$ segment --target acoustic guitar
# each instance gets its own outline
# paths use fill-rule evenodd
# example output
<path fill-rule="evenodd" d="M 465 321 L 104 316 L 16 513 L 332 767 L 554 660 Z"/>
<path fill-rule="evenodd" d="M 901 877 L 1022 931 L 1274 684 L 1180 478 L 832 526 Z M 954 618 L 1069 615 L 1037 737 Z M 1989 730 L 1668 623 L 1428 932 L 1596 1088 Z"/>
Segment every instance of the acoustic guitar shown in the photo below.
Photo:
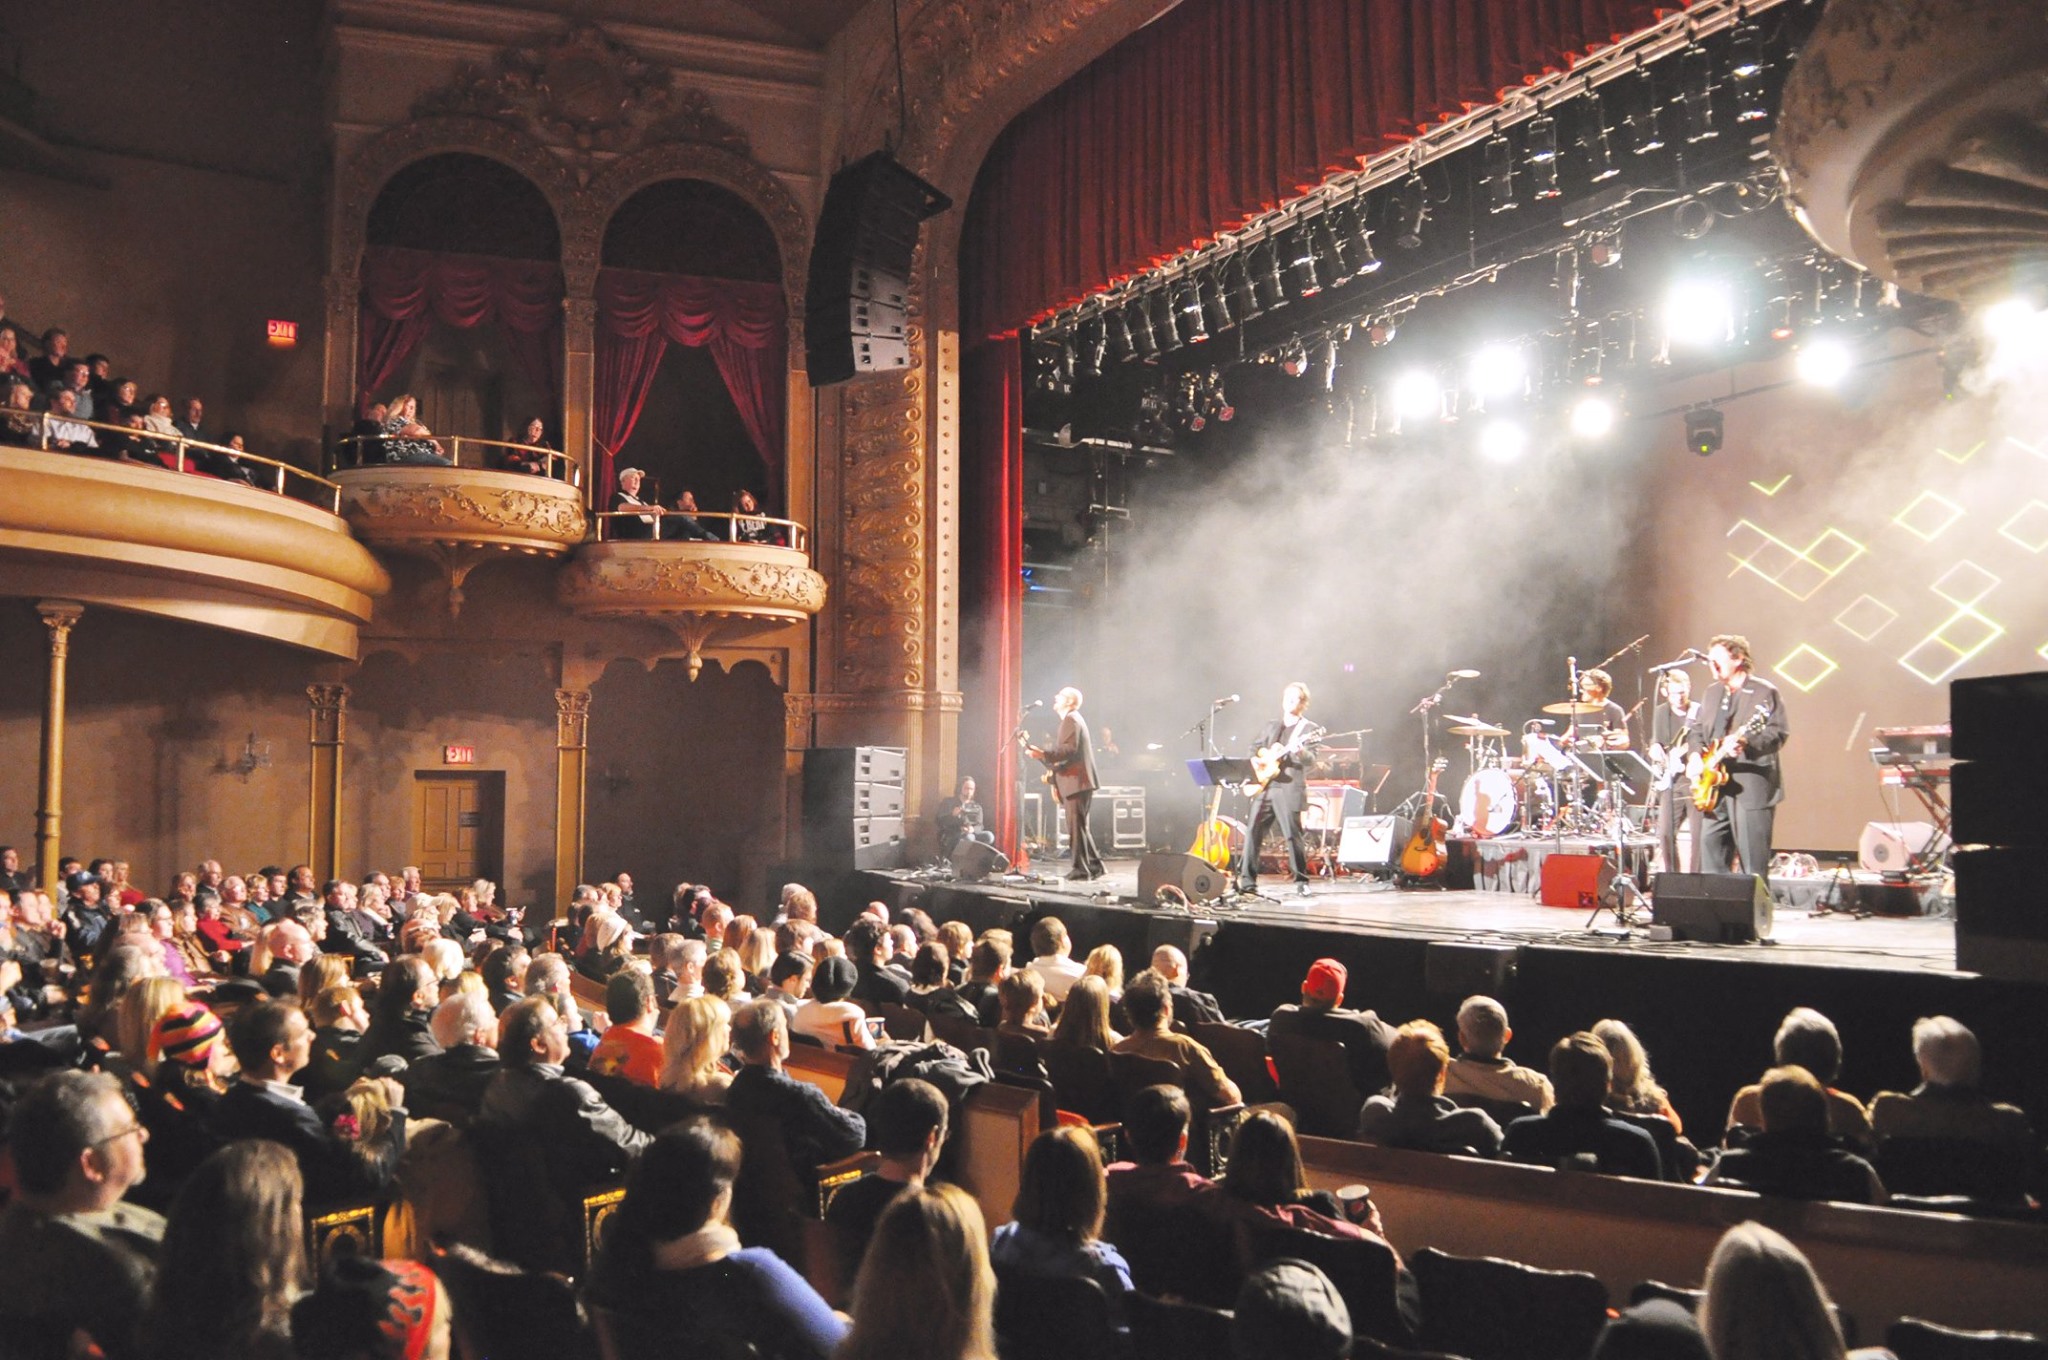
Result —
<path fill-rule="evenodd" d="M 1447 759 L 1437 758 L 1431 766 L 1428 775 L 1424 811 L 1417 821 L 1414 834 L 1402 854 L 1400 864 L 1401 872 L 1410 878 L 1423 879 L 1435 877 L 1443 870 L 1446 859 L 1444 839 L 1446 828 L 1442 819 L 1436 815 L 1438 778 L 1447 765 Z"/>
<path fill-rule="evenodd" d="M 1025 729 L 1020 728 L 1014 733 L 1014 737 L 1022 751 L 1032 758 L 1043 762 L 1047 759 L 1046 754 L 1042 749 L 1031 743 L 1028 733 Z M 1049 767 L 1040 774 L 1040 782 L 1057 793 L 1057 774 L 1068 770 L 1078 768 L 1078 761 L 1056 767 Z"/>
<path fill-rule="evenodd" d="M 1303 722 L 1289 741 L 1256 748 L 1249 759 L 1255 777 L 1241 786 L 1248 799 L 1255 801 L 1280 774 L 1286 759 L 1323 744 L 1327 729 L 1312 723 Z"/>
<path fill-rule="evenodd" d="M 1732 757 L 1735 744 L 1762 731 L 1769 721 L 1773 710 L 1767 702 L 1739 729 L 1722 738 L 1713 748 L 1689 761 L 1687 771 L 1691 783 L 1693 805 L 1702 812 L 1712 811 L 1716 807 L 1730 778 L 1725 763 Z"/>

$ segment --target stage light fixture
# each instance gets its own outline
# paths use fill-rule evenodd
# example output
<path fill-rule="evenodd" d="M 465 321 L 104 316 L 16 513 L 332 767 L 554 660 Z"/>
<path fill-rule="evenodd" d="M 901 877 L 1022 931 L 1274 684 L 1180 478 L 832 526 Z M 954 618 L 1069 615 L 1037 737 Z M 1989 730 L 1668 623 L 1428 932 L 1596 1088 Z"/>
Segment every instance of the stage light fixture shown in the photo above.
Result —
<path fill-rule="evenodd" d="M 1183 342 L 1176 321 L 1174 303 L 1169 290 L 1162 289 L 1151 297 L 1151 311 L 1154 333 L 1161 352 L 1170 352 L 1181 347 Z"/>
<path fill-rule="evenodd" d="M 1511 463 L 1520 459 L 1527 450 L 1528 438 L 1526 430 L 1517 422 L 1498 418 L 1482 427 L 1478 439 L 1480 453 L 1489 461 L 1501 464 Z"/>
<path fill-rule="evenodd" d="M 1483 347 L 1474 354 L 1468 364 L 1468 384 L 1485 401 L 1512 395 L 1526 384 L 1527 371 L 1523 356 L 1517 347 L 1503 343 L 1493 343 Z"/>
<path fill-rule="evenodd" d="M 1558 150 L 1556 122 L 1548 112 L 1539 112 L 1528 124 L 1525 131 L 1526 156 L 1533 185 L 1531 198 L 1538 201 L 1562 196 L 1558 181 Z"/>
<path fill-rule="evenodd" d="M 1132 357 L 1147 361 L 1159 354 L 1159 345 L 1149 312 L 1146 299 L 1141 296 L 1126 304 L 1124 313 L 1132 339 Z"/>
<path fill-rule="evenodd" d="M 1757 122 L 1769 117 L 1762 78 L 1764 63 L 1762 41 L 1759 29 L 1753 21 L 1745 20 L 1733 30 L 1729 44 L 1731 87 L 1736 109 L 1735 116 L 1738 123 Z"/>
<path fill-rule="evenodd" d="M 1483 181 L 1487 188 L 1489 212 L 1496 215 L 1518 207 L 1514 182 L 1514 162 L 1511 144 L 1503 131 L 1497 127 L 1484 144 L 1482 151 Z"/>
<path fill-rule="evenodd" d="M 1269 237 L 1255 248 L 1253 260 L 1248 267 L 1257 302 L 1264 310 L 1269 311 L 1287 305 L 1289 300 L 1280 271 L 1278 242 Z"/>
<path fill-rule="evenodd" d="M 1422 244 L 1422 230 L 1428 216 L 1428 202 L 1426 185 L 1419 171 L 1414 171 L 1402 182 L 1397 193 L 1395 207 L 1396 243 L 1400 248 L 1408 250 L 1418 249 Z"/>
<path fill-rule="evenodd" d="M 1588 159 L 1589 181 L 1596 184 L 1605 182 L 1619 174 L 1619 167 L 1615 164 L 1612 146 L 1612 136 L 1605 111 L 1597 94 L 1589 87 L 1584 97 L 1585 109 L 1585 130 L 1580 141 Z"/>
<path fill-rule="evenodd" d="M 1331 221 L 1332 213 L 1327 211 L 1314 218 L 1307 228 L 1311 251 L 1324 278 L 1330 287 L 1341 287 L 1350 281 L 1352 274 L 1342 253 Z"/>
<path fill-rule="evenodd" d="M 1196 344 L 1204 342 L 1210 337 L 1204 320 L 1204 310 L 1198 286 L 1193 276 L 1183 276 L 1174 289 L 1174 309 L 1177 326 L 1185 344 Z"/>
<path fill-rule="evenodd" d="M 1854 368 L 1854 354 L 1848 344 L 1834 337 L 1815 336 L 1802 343 L 1795 359 L 1795 369 L 1801 381 L 1814 386 L 1829 388 L 1837 386 Z"/>
<path fill-rule="evenodd" d="M 1228 303 L 1219 270 L 1208 270 L 1199 278 L 1198 289 L 1204 318 L 1208 331 L 1213 332 L 1227 329 L 1235 323 Z"/>
<path fill-rule="evenodd" d="M 1991 362 L 1994 369 L 2005 373 L 2040 369 L 2048 359 L 2048 314 L 2027 298 L 2013 297 L 1987 307 L 1979 316 L 1979 326 L 1992 345 Z"/>
<path fill-rule="evenodd" d="M 1728 285 L 1722 281 L 1706 279 L 1689 279 L 1674 284 L 1665 301 L 1662 316 L 1668 338 L 1675 344 L 1696 347 L 1724 343 L 1733 337 L 1735 320 L 1733 303 Z"/>
<path fill-rule="evenodd" d="M 1630 131 L 1632 151 L 1637 155 L 1646 155 L 1663 148 L 1666 143 L 1662 120 L 1662 108 L 1654 75 L 1647 66 L 1640 66 L 1633 83 L 1633 103 L 1625 121 Z"/>
<path fill-rule="evenodd" d="M 1108 330 L 1105 319 L 1097 318 L 1084 329 L 1082 336 L 1082 349 L 1083 373 L 1089 377 L 1101 377 L 1109 344 Z"/>
<path fill-rule="evenodd" d="M 1686 440 L 1690 451 L 1701 457 L 1710 456 L 1722 448 L 1724 436 L 1724 422 L 1722 413 L 1718 408 L 1702 407 L 1685 411 Z"/>
<path fill-rule="evenodd" d="M 1612 431 L 1617 421 L 1617 415 L 1613 403 L 1605 397 L 1590 395 L 1581 398 L 1571 409 L 1569 421 L 1572 433 L 1581 439 L 1594 440 L 1603 438 Z"/>
<path fill-rule="evenodd" d="M 1596 267 L 1609 268 L 1621 263 L 1623 256 L 1623 243 L 1619 227 L 1613 231 L 1594 240 L 1587 249 L 1587 257 Z"/>
<path fill-rule="evenodd" d="M 1249 267 L 1251 252 L 1245 251 L 1233 256 L 1224 268 L 1225 288 L 1229 310 L 1238 323 L 1248 323 L 1264 313 L 1256 298 Z"/>
<path fill-rule="evenodd" d="M 1713 61 L 1705 48 L 1696 44 L 1686 49 L 1680 58 L 1681 100 L 1686 126 L 1686 142 L 1695 144 L 1712 139 L 1718 135 L 1712 119 Z"/>
<path fill-rule="evenodd" d="M 1371 245 L 1371 232 L 1366 223 L 1368 204 L 1362 199 L 1339 205 L 1333 210 L 1337 240 L 1347 271 L 1354 277 L 1375 273 L 1383 266 Z"/>
<path fill-rule="evenodd" d="M 1441 390 L 1434 376 L 1423 370 L 1412 370 L 1398 376 L 1392 386 L 1391 396 L 1396 415 L 1404 420 L 1424 418 L 1440 410 Z"/>
<path fill-rule="evenodd" d="M 1105 311 L 1103 319 L 1104 335 L 1109 352 L 1120 362 L 1130 359 L 1134 353 L 1134 344 L 1124 307 L 1118 306 Z"/>
<path fill-rule="evenodd" d="M 1374 348 L 1381 348 L 1392 342 L 1397 337 L 1398 327 L 1396 320 L 1391 316 L 1384 316 L 1370 320 L 1365 329 L 1365 334 L 1370 346 Z"/>
<path fill-rule="evenodd" d="M 1327 393 L 1333 391 L 1338 358 L 1338 347 L 1334 337 L 1326 334 L 1318 343 L 1314 357 L 1317 371 L 1323 390 Z"/>
<path fill-rule="evenodd" d="M 1077 368 L 1078 357 L 1074 337 L 1071 332 L 1061 339 L 1058 352 L 1057 371 L 1061 394 L 1071 391 Z"/>
<path fill-rule="evenodd" d="M 1280 363 L 1283 373 L 1292 378 L 1299 378 L 1306 373 L 1309 361 L 1306 349 L 1300 341 L 1293 341 L 1282 352 Z"/>
<path fill-rule="evenodd" d="M 1322 291 L 1322 282 L 1318 272 L 1314 246 L 1307 231 L 1296 225 L 1281 236 L 1278 247 L 1283 274 L 1294 278 L 1295 292 L 1302 298 L 1312 297 Z"/>

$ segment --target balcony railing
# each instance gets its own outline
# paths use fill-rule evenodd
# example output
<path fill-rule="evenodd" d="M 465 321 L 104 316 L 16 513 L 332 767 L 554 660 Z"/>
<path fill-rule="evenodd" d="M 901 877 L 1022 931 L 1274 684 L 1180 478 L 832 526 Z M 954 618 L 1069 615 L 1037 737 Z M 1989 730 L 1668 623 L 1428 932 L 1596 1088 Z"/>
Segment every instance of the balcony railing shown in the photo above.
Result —
<path fill-rule="evenodd" d="M 671 544 L 690 541 L 744 543 L 761 546 L 784 547 L 808 553 L 808 533 L 804 526 L 792 520 L 734 512 L 685 511 L 655 506 L 592 514 L 598 542 L 660 541 Z M 705 536 L 687 534 L 683 522 L 694 522 Z M 630 521 L 630 527 L 621 529 L 620 523 Z M 650 517 L 656 522 L 650 525 L 645 522 Z"/>
<path fill-rule="evenodd" d="M 41 412 L 0 410 L 0 443 L 134 462 L 175 471 L 207 475 L 231 484 L 238 481 L 255 489 L 289 496 L 338 514 L 340 509 L 340 487 L 331 481 L 293 465 L 210 442 Z M 72 438 L 67 426 L 91 430 L 93 445 Z"/>
<path fill-rule="evenodd" d="M 393 435 L 351 435 L 338 440 L 330 462 L 330 472 L 366 467 L 406 466 L 405 462 L 387 456 L 392 445 L 423 442 L 436 446 L 447 465 L 465 468 L 526 473 L 547 478 L 581 488 L 583 471 L 574 459 L 548 448 L 465 436 L 439 436 L 418 440 L 405 440 Z"/>

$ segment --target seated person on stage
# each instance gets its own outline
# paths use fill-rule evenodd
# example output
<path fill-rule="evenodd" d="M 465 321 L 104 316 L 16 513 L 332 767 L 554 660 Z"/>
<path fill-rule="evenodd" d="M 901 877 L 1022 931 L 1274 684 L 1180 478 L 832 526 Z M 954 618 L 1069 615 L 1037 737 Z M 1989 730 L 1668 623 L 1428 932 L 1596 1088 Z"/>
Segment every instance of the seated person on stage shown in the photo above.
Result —
<path fill-rule="evenodd" d="M 904 1190 L 921 1187 L 937 1165 L 948 1135 L 949 1112 L 945 1097 L 934 1085 L 914 1077 L 893 1081 L 875 1096 L 867 1111 L 869 1140 L 882 1157 L 875 1169 L 835 1193 L 825 1216 L 832 1240 L 842 1297 L 852 1284 L 882 1211 Z"/>
<path fill-rule="evenodd" d="M 1031 942 L 1035 955 L 1027 967 L 1038 976 L 1043 984 L 1045 995 L 1056 1005 L 1063 1002 L 1072 985 L 1085 973 L 1085 966 L 1071 959 L 1071 941 L 1065 924 L 1057 917 L 1045 916 L 1032 926 Z"/>
<path fill-rule="evenodd" d="M 936 816 L 941 858 L 949 858 L 960 841 L 967 838 L 993 846 L 995 842 L 994 834 L 984 826 L 984 810 L 975 799 L 977 782 L 970 776 L 962 776 L 956 794 L 941 801 Z"/>
<path fill-rule="evenodd" d="M 1190 1097 L 1205 1109 L 1241 1103 L 1242 1093 L 1221 1068 L 1208 1048 L 1189 1036 L 1172 1031 L 1173 1006 L 1166 982 L 1148 970 L 1133 977 L 1123 991 L 1123 1004 L 1135 1032 L 1115 1046 L 1113 1052 L 1164 1060 L 1179 1068 Z"/>
<path fill-rule="evenodd" d="M 1504 1007 L 1491 997 L 1475 996 L 1466 999 L 1458 1011 L 1457 1026 L 1461 1056 L 1449 1066 L 1444 1091 L 1453 1097 L 1464 1095 L 1491 1101 L 1523 1103 L 1531 1106 L 1536 1113 L 1546 1112 L 1553 1103 L 1552 1085 L 1546 1075 L 1505 1058 L 1502 1051 L 1513 1036 Z"/>
<path fill-rule="evenodd" d="M 662 537 L 674 540 L 705 541 L 718 541 L 720 536 L 696 517 L 700 512 L 693 492 L 686 489 L 678 495 L 675 512 L 667 516 L 663 523 Z"/>
<path fill-rule="evenodd" d="M 1874 1141 L 1869 1115 L 1857 1097 L 1833 1088 L 1842 1062 L 1842 1042 L 1833 1022 L 1816 1010 L 1799 1006 L 1785 1016 L 1774 1039 L 1774 1058 L 1777 1066 L 1801 1066 L 1823 1084 L 1827 1099 L 1828 1133 L 1851 1141 L 1860 1148 L 1869 1148 Z M 1760 1085 L 1742 1087 L 1731 1104 L 1726 1123 L 1731 1135 L 1741 1131 L 1753 1132 L 1764 1125 L 1759 1103 Z"/>
<path fill-rule="evenodd" d="M 1780 1066 L 1767 1073 L 1757 1088 L 1763 1130 L 1740 1148 L 1724 1151 L 1706 1183 L 1724 1185 L 1776 1196 L 1867 1204 L 1884 1204 L 1887 1195 L 1876 1171 L 1868 1161 L 1840 1146 L 1828 1132 L 1828 1095 L 1817 1079 L 1802 1066 Z"/>
<path fill-rule="evenodd" d="M 1548 1113 L 1516 1119 L 1507 1130 L 1502 1146 L 1507 1156 L 1519 1160 L 1554 1165 L 1588 1157 L 1600 1173 L 1656 1180 L 1662 1176 L 1662 1160 L 1655 1139 L 1645 1130 L 1608 1115 L 1606 1105 L 1613 1064 L 1606 1045 L 1597 1035 L 1583 1031 L 1561 1038 L 1551 1050 L 1549 1067 L 1556 1102 Z"/>
<path fill-rule="evenodd" d="M 871 1049 L 875 1042 L 866 1022 L 866 1013 L 858 1003 L 848 999 L 857 983 L 857 970 L 846 958 L 828 957 L 818 963 L 812 978 L 810 999 L 797 1008 L 791 1027 L 797 1033 L 813 1037 L 828 1048 L 847 1047 Z"/>
<path fill-rule="evenodd" d="M 1388 1061 L 1393 1080 L 1393 1093 L 1368 1096 L 1360 1111 L 1357 1136 L 1361 1141 L 1414 1150 L 1491 1157 L 1499 1152 L 1502 1134 L 1493 1119 L 1482 1110 L 1459 1107 L 1442 1095 L 1450 1061 L 1449 1050 L 1439 1029 L 1429 1021 L 1413 1021 L 1401 1027 L 1389 1049 Z"/>
<path fill-rule="evenodd" d="M 1987 1144 L 1986 1151 L 1999 1150 L 2013 1156 L 2031 1159 L 2035 1145 L 2033 1130 L 2024 1110 L 1991 1100 L 1980 1091 L 1982 1052 L 1975 1034 L 1951 1017 L 1941 1016 L 1916 1020 L 1912 1033 L 1914 1052 L 1923 1082 L 1912 1093 L 1880 1092 L 1870 1106 L 1871 1125 L 1879 1142 L 1893 1138 L 1943 1138 Z"/>
<path fill-rule="evenodd" d="M 1351 1011 L 1342 1007 L 1348 975 L 1343 965 L 1334 959 L 1322 958 L 1312 964 L 1302 984 L 1300 1006 L 1284 1005 L 1273 1011 L 1267 1035 L 1293 1035 L 1334 1040 L 1344 1046 L 1354 1086 L 1363 1095 L 1381 1091 L 1391 1083 L 1386 1054 L 1397 1031 L 1371 1011 Z"/>
<path fill-rule="evenodd" d="M 1185 954 L 1176 946 L 1166 944 L 1154 949 L 1150 969 L 1167 983 L 1176 1016 L 1186 1023 L 1221 1023 L 1226 1020 L 1214 995 L 1187 987 L 1189 965 Z"/>
<path fill-rule="evenodd" d="M 624 540 L 651 541 L 661 537 L 661 521 L 665 512 L 661 506 L 642 499 L 640 495 L 645 475 L 641 468 L 627 467 L 617 473 L 617 486 L 609 508 L 617 516 L 610 520 L 609 538 Z"/>

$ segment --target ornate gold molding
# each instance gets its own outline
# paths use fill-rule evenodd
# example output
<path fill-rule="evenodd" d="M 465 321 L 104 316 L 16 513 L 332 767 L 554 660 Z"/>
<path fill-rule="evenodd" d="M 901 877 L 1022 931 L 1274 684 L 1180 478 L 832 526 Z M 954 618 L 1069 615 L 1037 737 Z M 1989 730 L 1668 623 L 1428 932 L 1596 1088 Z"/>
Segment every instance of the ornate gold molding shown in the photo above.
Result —
<path fill-rule="evenodd" d="M 577 490 L 563 483 L 549 482 L 539 487 L 531 476 L 515 473 L 472 473 L 440 468 L 364 468 L 337 472 L 335 480 L 343 486 L 343 515 L 360 536 L 377 543 L 426 540 L 514 548 L 557 556 L 582 541 L 589 525 Z"/>
<path fill-rule="evenodd" d="M 827 582 L 809 566 L 805 555 L 790 549 L 726 544 L 652 544 L 610 543 L 587 545 L 557 577 L 557 596 L 580 616 L 658 618 L 665 614 L 720 612 L 760 619 L 802 619 L 824 608 Z"/>
<path fill-rule="evenodd" d="M 558 721 L 558 750 L 581 750 L 587 745 L 587 728 L 591 698 L 591 691 L 557 688 L 555 693 Z"/>
<path fill-rule="evenodd" d="M 816 696 L 808 693 L 784 692 L 785 751 L 806 751 L 813 744 L 812 735 Z"/>

